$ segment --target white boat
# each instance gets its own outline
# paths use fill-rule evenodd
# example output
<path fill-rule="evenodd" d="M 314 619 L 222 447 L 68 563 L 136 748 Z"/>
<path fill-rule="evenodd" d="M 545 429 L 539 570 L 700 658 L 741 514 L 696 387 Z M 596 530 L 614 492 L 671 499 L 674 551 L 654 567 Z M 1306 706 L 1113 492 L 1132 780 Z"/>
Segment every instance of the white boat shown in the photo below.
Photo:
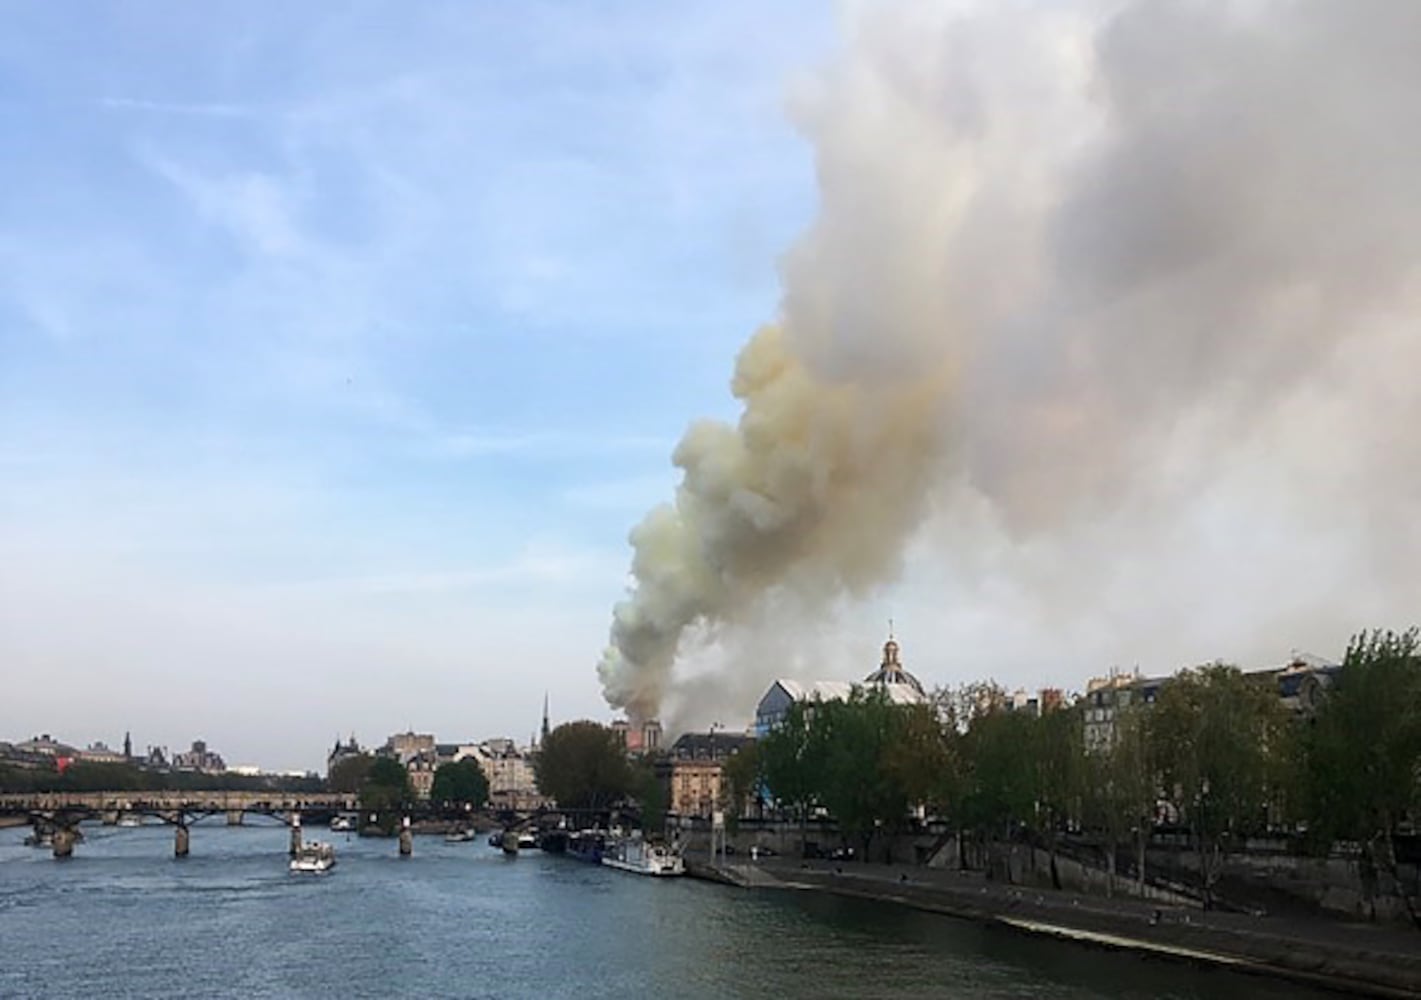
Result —
<path fill-rule="evenodd" d="M 519 850 L 526 850 L 535 849 L 539 846 L 534 834 L 530 832 L 521 832 L 517 838 Z"/>
<path fill-rule="evenodd" d="M 322 842 L 304 842 L 296 854 L 291 860 L 290 867 L 291 872 L 320 873 L 330 870 L 336 863 L 334 848 L 330 845 Z"/>
<path fill-rule="evenodd" d="M 662 877 L 683 875 L 684 863 L 679 851 L 667 845 L 659 843 L 649 843 L 639 837 L 628 837 L 610 841 L 605 845 L 601 857 L 601 863 L 606 866 L 634 873 Z"/>
<path fill-rule="evenodd" d="M 135 828 L 142 826 L 142 816 L 131 813 L 126 813 L 117 820 L 117 826 L 123 828 Z"/>
<path fill-rule="evenodd" d="M 332 818 L 330 822 L 329 827 L 332 832 L 353 832 L 355 829 L 355 818 L 348 816 L 337 815 Z"/>
<path fill-rule="evenodd" d="M 474 841 L 478 834 L 471 828 L 464 828 L 462 829 L 454 829 L 445 834 L 445 841 L 449 843 Z"/>

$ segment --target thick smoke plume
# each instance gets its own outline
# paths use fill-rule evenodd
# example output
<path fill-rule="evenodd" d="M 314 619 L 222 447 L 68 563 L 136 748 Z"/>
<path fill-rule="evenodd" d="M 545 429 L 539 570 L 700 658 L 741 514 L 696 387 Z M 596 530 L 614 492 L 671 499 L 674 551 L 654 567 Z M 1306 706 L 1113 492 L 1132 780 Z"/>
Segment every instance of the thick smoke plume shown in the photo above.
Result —
<path fill-rule="evenodd" d="M 846 15 L 844 50 L 792 103 L 795 118 L 815 150 L 821 203 L 816 221 L 784 258 L 782 316 L 743 348 L 732 386 L 744 409 L 738 425 L 693 424 L 673 457 L 684 476 L 674 502 L 654 509 L 632 533 L 634 587 L 616 611 L 600 674 L 609 703 L 641 718 L 658 713 L 687 629 L 731 627 L 760 602 L 787 588 L 809 603 L 862 593 L 893 578 L 913 533 L 948 495 L 984 498 L 1010 538 L 1037 539 L 1123 503 L 1199 488 L 1220 454 L 1273 431 L 1300 394 L 1333 383 L 1330 399 L 1346 416 L 1336 433 L 1366 432 L 1354 470 L 1377 476 L 1372 494 L 1414 512 L 1421 486 L 1416 446 L 1376 431 L 1380 420 L 1416 417 L 1415 389 L 1381 392 L 1357 357 L 1385 365 L 1417 361 L 1418 262 L 1421 258 L 1421 2 L 1386 0 L 1209 3 L 1177 1 L 1095 6 L 905 3 Z"/>

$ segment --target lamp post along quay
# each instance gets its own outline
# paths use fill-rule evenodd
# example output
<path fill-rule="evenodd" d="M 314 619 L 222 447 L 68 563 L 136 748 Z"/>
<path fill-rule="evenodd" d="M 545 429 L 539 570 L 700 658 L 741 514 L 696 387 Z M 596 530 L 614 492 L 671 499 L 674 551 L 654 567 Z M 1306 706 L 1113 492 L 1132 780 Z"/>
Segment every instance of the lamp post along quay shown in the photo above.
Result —
<path fill-rule="evenodd" d="M 716 797 L 713 790 L 710 795 L 708 804 L 712 820 L 708 852 L 708 861 L 714 867 L 716 860 L 716 840 L 718 832 L 721 838 L 722 858 L 724 853 L 724 838 L 723 815 L 717 807 Z M 715 775 L 715 734 L 718 729 L 724 729 L 724 725 L 718 721 L 710 723 L 708 731 L 708 753 L 710 769 L 709 774 Z"/>

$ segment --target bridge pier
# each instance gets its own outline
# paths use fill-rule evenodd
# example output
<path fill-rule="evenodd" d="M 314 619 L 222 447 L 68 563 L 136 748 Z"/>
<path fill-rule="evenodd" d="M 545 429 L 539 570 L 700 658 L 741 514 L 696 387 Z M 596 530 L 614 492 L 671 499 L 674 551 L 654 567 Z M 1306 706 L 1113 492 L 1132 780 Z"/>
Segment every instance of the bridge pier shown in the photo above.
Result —
<path fill-rule="evenodd" d="M 74 829 L 65 825 L 56 825 L 52 835 L 52 845 L 53 857 L 57 859 L 68 858 L 72 856 L 76 835 Z"/>
<path fill-rule="evenodd" d="M 228 810 L 226 813 L 226 825 L 230 827 L 237 826 L 242 826 L 244 821 L 244 812 L 241 810 Z"/>
<path fill-rule="evenodd" d="M 412 855 L 413 841 L 410 818 L 406 815 L 403 819 L 401 830 L 399 836 L 399 854 L 403 857 L 408 857 Z"/>
<path fill-rule="evenodd" d="M 175 844 L 174 849 L 176 858 L 184 858 L 189 855 L 190 837 L 190 832 L 187 826 L 183 822 L 178 822 L 175 826 Z"/>
<path fill-rule="evenodd" d="M 303 838 L 301 826 L 301 821 L 299 812 L 293 812 L 290 821 L 291 829 L 290 836 L 289 855 L 293 857 L 297 856 L 303 844 Z"/>
<path fill-rule="evenodd" d="M 101 819 L 102 826 L 115 826 L 119 821 L 121 813 L 117 810 L 108 810 L 103 812 Z"/>

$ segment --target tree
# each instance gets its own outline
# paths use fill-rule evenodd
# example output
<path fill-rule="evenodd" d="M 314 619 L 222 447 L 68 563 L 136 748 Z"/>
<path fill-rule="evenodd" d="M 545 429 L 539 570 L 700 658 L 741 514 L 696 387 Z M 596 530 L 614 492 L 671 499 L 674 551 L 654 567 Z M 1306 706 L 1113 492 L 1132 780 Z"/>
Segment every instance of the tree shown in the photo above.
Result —
<path fill-rule="evenodd" d="M 771 798 L 783 807 L 788 807 L 801 820 L 801 836 L 806 826 L 808 813 L 818 787 L 817 761 L 811 751 L 810 714 L 823 706 L 821 702 L 808 703 L 796 702 L 789 707 L 780 723 L 761 741 L 759 754 L 764 781 Z"/>
<path fill-rule="evenodd" d="M 369 775 L 371 768 L 375 762 L 375 758 L 369 754 L 362 753 L 342 758 L 331 769 L 327 779 L 327 787 L 331 792 L 350 793 L 358 792 Z"/>
<path fill-rule="evenodd" d="M 360 803 L 364 812 L 375 812 L 379 816 L 378 825 L 387 834 L 393 832 L 397 819 L 395 811 L 415 798 L 406 768 L 396 759 L 381 756 L 373 761 L 359 791 Z"/>
<path fill-rule="evenodd" d="M 1086 765 L 1084 752 L 1083 715 L 1080 706 L 1049 709 L 1040 717 L 1032 719 L 1035 793 L 1035 807 L 1032 824 L 1038 835 L 1044 835 L 1048 845 L 1052 883 L 1056 889 L 1061 887 L 1057 863 L 1058 838 L 1062 827 L 1072 816 L 1079 816 L 1081 796 L 1086 786 Z"/>
<path fill-rule="evenodd" d="M 994 845 L 1010 841 L 1015 830 L 1033 820 L 1036 788 L 1034 761 L 1034 718 L 996 706 L 979 710 L 963 737 L 962 744 L 967 779 L 959 818 L 964 826 L 985 833 L 989 852 L 994 854 Z M 1009 860 L 1005 866 L 1006 877 L 1012 877 Z"/>
<path fill-rule="evenodd" d="M 1273 755 L 1284 743 L 1285 718 L 1275 690 L 1268 684 L 1259 684 L 1231 665 L 1215 664 L 1183 672 L 1161 688 L 1153 709 L 1151 735 L 1165 790 L 1171 794 L 1198 850 L 1201 885 L 1206 908 L 1227 851 L 1233 842 L 1266 825 L 1277 762 Z"/>
<path fill-rule="evenodd" d="M 1084 800 L 1090 822 L 1105 835 L 1108 857 L 1107 893 L 1114 893 L 1117 847 L 1130 836 L 1136 851 L 1136 877 L 1142 888 L 1145 875 L 1145 854 L 1152 828 L 1158 793 L 1157 769 L 1150 734 L 1150 717 L 1148 707 L 1139 703 L 1120 709 L 1114 719 L 1113 738 L 1109 745 L 1088 755 L 1085 760 L 1087 781 Z"/>
<path fill-rule="evenodd" d="M 647 830 L 659 833 L 664 832 L 668 800 L 668 789 L 659 776 L 652 761 L 647 758 L 629 765 L 629 792 L 635 798 L 640 810 L 642 827 Z"/>
<path fill-rule="evenodd" d="M 0 793 L 16 793 L 29 791 L 32 783 L 28 775 L 24 770 L 0 763 Z"/>
<path fill-rule="evenodd" d="M 372 764 L 366 777 L 366 785 L 394 789 L 407 796 L 411 788 L 408 773 L 404 765 L 394 758 L 381 756 L 376 758 Z"/>
<path fill-rule="evenodd" d="M 70 764 L 57 779 L 57 786 L 68 791 L 83 792 L 116 790 L 136 790 L 154 787 L 153 776 L 129 763 L 99 763 L 80 760 Z M 203 775 L 210 786 L 218 776 Z"/>
<path fill-rule="evenodd" d="M 860 839 L 866 859 L 876 830 L 885 825 L 892 829 L 900 827 L 907 815 L 910 794 L 889 765 L 890 751 L 901 738 L 903 710 L 889 701 L 881 688 L 868 692 L 856 687 L 847 700 L 828 702 L 818 707 L 811 724 L 811 742 L 815 758 L 822 762 L 817 796 L 838 821 L 842 832 Z"/>
<path fill-rule="evenodd" d="M 481 767 L 474 760 L 466 759 L 440 765 L 435 772 L 430 791 L 430 800 L 434 802 L 481 807 L 486 803 L 489 793 L 489 783 Z"/>
<path fill-rule="evenodd" d="M 549 734 L 541 749 L 535 764 L 536 780 L 541 793 L 555 800 L 563 809 L 606 810 L 627 795 L 631 787 L 631 775 L 624 748 L 614 731 L 597 723 L 583 720 L 560 725 Z"/>
<path fill-rule="evenodd" d="M 762 796 L 763 780 L 760 743 L 756 742 L 747 742 L 724 762 L 722 770 L 722 805 L 726 810 L 728 823 L 734 824 L 741 816 L 746 804 L 752 800 L 759 806 Z"/>
<path fill-rule="evenodd" d="M 1417 905 L 1397 877 L 1395 839 L 1400 824 L 1421 809 L 1421 651 L 1416 628 L 1403 633 L 1384 632 L 1362 633 L 1352 639 L 1334 686 L 1323 701 L 1311 726 L 1302 738 L 1308 760 L 1308 813 L 1310 832 L 1326 844 L 1339 837 L 1356 841 L 1363 846 L 1364 881 L 1370 887 L 1378 870 L 1389 873 L 1394 880 L 1414 922 L 1421 926 Z"/>
<path fill-rule="evenodd" d="M 945 809 L 953 800 L 958 779 L 958 762 L 955 756 L 955 732 L 943 724 L 936 709 L 931 705 L 907 705 L 898 707 L 893 722 L 893 739 L 885 750 L 883 766 L 886 777 L 901 790 L 908 803 L 935 812 Z"/>

